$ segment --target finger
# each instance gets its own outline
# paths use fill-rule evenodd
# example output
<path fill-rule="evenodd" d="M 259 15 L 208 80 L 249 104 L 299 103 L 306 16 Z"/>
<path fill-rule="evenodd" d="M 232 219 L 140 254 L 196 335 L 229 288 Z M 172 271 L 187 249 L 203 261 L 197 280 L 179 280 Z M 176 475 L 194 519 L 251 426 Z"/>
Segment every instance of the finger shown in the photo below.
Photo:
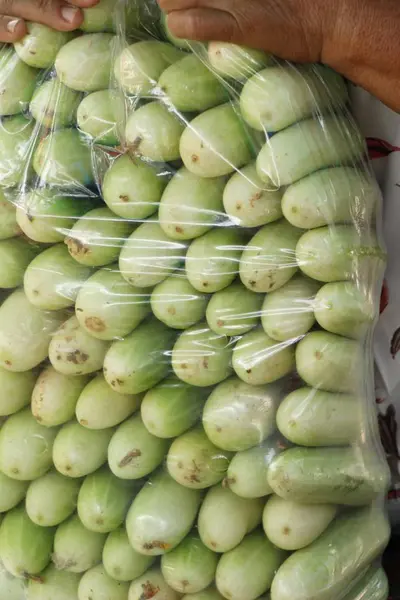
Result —
<path fill-rule="evenodd" d="M 80 8 L 90 8 L 96 5 L 101 1 L 99 0 L 69 0 L 70 4 Z"/>
<path fill-rule="evenodd" d="M 239 43 L 239 33 L 236 21 L 232 15 L 226 12 L 219 10 L 207 8 L 195 8 L 181 11 L 174 11 L 168 14 L 167 22 L 169 28 L 173 34 L 179 38 L 200 41 L 209 41 L 217 39 L 220 41 L 233 42 Z"/>
<path fill-rule="evenodd" d="M 64 30 L 66 31 L 76 29 L 82 23 L 83 17 L 82 12 L 78 6 L 74 6 L 62 0 L 0 0 L 0 14 L 6 14 L 15 17 L 23 18 L 27 20 L 44 24 L 59 30 Z"/>
<path fill-rule="evenodd" d="M 27 31 L 26 25 L 23 19 L 20 19 L 3 15 L 0 15 L 0 42 L 10 43 L 14 43 L 22 38 L 26 35 Z"/>
<path fill-rule="evenodd" d="M 159 5 L 162 10 L 167 13 L 174 11 L 181 11 L 185 10 L 199 8 L 197 9 L 207 8 L 211 8 L 216 10 L 220 10 L 224 11 L 229 9 L 230 5 L 232 4 L 231 0 L 158 0 Z"/>

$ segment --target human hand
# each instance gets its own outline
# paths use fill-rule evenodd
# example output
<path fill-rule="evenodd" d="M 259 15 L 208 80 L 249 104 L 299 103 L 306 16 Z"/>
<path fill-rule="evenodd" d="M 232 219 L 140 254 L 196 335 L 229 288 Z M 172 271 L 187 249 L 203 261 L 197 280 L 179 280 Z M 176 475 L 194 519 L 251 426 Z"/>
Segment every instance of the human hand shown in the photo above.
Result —
<path fill-rule="evenodd" d="M 214 41 L 230 42 L 263 50 L 281 58 L 296 62 L 321 62 L 327 64 L 354 83 L 363 87 L 396 111 L 400 112 L 400 0 L 158 0 L 161 9 L 168 14 L 168 25 L 172 33 L 178 37 L 201 41 Z"/>
<path fill-rule="evenodd" d="M 0 0 L 0 42 L 12 43 L 22 38 L 27 32 L 25 21 L 31 21 L 44 24 L 61 31 L 70 31 L 79 27 L 82 22 L 83 16 L 80 8 L 89 8 L 97 4 L 99 0 L 69 0 L 68 2 L 61 0 Z"/>
<path fill-rule="evenodd" d="M 264 50 L 282 58 L 299 62 L 319 62 L 323 51 L 324 40 L 329 37 L 335 26 L 335 19 L 341 0 L 331 2 L 324 0 L 169 0 L 158 0 L 161 9 L 168 14 L 168 25 L 174 35 L 179 37 L 201 41 L 215 40 L 234 43 Z"/>

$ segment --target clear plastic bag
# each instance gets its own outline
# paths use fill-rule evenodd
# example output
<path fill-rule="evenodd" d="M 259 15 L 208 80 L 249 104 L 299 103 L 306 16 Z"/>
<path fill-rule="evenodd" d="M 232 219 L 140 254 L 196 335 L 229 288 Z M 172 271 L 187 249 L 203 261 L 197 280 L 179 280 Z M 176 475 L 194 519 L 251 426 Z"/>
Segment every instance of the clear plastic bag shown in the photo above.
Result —
<path fill-rule="evenodd" d="M 293 66 L 255 50 L 214 42 L 206 46 L 173 38 L 155 2 L 103 1 L 85 12 L 83 31 L 67 36 L 36 25 L 16 48 L 4 47 L 0 59 L 0 286 L 3 295 L 0 310 L 0 416 L 0 511 L 4 515 L 0 531 L 0 600 L 178 600 L 386 600 L 389 587 L 378 562 L 390 535 L 384 506 L 389 474 L 380 443 L 375 409 L 371 344 L 386 257 L 380 234 L 380 194 L 365 156 L 365 144 L 348 110 L 347 88 L 342 78 L 322 65 Z"/>

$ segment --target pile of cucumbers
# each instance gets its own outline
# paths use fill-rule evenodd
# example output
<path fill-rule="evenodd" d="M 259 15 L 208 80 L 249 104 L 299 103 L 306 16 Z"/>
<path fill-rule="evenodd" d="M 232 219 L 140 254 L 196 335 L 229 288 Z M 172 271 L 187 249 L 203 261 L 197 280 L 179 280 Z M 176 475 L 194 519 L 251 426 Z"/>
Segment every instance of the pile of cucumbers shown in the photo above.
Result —
<path fill-rule="evenodd" d="M 0 600 L 315 600 L 387 600 L 388 583 L 378 561 L 390 535 L 383 504 L 389 477 L 379 444 L 371 389 L 370 338 L 377 312 L 377 293 L 386 258 L 375 233 L 380 193 L 364 162 L 364 142 L 346 111 L 348 95 L 344 80 L 325 66 L 279 63 L 263 52 L 217 42 L 200 47 L 172 37 L 162 16 L 154 20 L 154 3 L 131 3 L 128 17 L 120 14 L 116 36 L 114 0 L 103 0 L 87 11 L 80 32 L 60 33 L 32 23 L 23 41 L 0 50 L 0 392 Z"/>

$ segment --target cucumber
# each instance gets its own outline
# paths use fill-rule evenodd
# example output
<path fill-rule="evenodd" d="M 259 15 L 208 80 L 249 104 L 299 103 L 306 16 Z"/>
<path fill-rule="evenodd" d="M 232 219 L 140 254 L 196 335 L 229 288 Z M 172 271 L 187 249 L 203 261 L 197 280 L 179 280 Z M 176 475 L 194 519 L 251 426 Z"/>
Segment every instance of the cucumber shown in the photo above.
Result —
<path fill-rule="evenodd" d="M 30 112 L 36 121 L 46 128 L 53 129 L 73 126 L 75 124 L 77 108 L 81 100 L 81 94 L 69 88 L 60 82 L 58 78 L 53 78 L 41 84 L 36 90 L 32 97 L 29 107 Z"/>
<path fill-rule="evenodd" d="M 37 579 L 33 578 L 29 581 L 26 594 L 27 600 L 52 600 L 56 597 L 59 600 L 79 600 L 77 595 L 80 576 L 74 573 L 57 570 L 53 565 L 49 565 L 43 573 Z"/>
<path fill-rule="evenodd" d="M 292 554 L 281 567 L 276 575 L 272 585 L 271 594 L 271 600 L 331 600 L 343 597 L 351 585 L 384 549 L 388 541 L 390 533 L 386 518 L 380 508 L 367 508 L 345 514 L 337 519 L 326 532 L 308 547 Z"/>
<path fill-rule="evenodd" d="M 267 476 L 269 467 L 274 459 L 290 445 L 279 435 L 274 435 L 267 439 L 260 445 L 245 451 L 239 452 L 234 456 L 228 468 L 227 476 L 223 483 L 227 487 L 240 497 L 250 499 L 263 497 L 274 493 L 270 485 L 269 485 Z"/>
<path fill-rule="evenodd" d="M 115 600 L 128 600 L 129 583 L 125 582 L 118 582 L 110 577 L 105 570 L 103 565 L 100 564 L 87 571 L 82 577 L 79 583 L 78 592 L 78 600 L 102 600 L 108 598 Z"/>
<path fill-rule="evenodd" d="M 0 416 L 2 417 L 11 415 L 19 411 L 30 403 L 32 394 L 36 383 L 37 375 L 37 371 L 29 371 L 18 373 L 6 370 L 0 367 L 0 388 L 2 391 L 0 399 Z"/>
<path fill-rule="evenodd" d="M 107 33 L 93 33 L 80 36 L 70 41 L 62 47 L 57 56 L 55 62 L 55 69 L 60 81 L 68 87 L 74 90 L 84 92 L 92 92 L 107 89 L 109 85 L 110 80 L 112 56 L 115 49 L 115 36 Z"/>
<path fill-rule="evenodd" d="M 333 167 L 316 172 L 291 185 L 285 190 L 282 200 L 282 210 L 285 217 L 293 226 L 303 229 L 311 229 L 338 223 L 352 223 L 356 220 L 363 222 L 369 222 L 376 208 L 379 191 L 376 183 L 371 176 L 355 168 L 349 167 Z"/>
<path fill-rule="evenodd" d="M 79 423 L 73 421 L 63 426 L 57 435 L 53 448 L 53 462 L 58 472 L 66 476 L 74 478 L 81 478 L 94 472 L 102 466 L 107 460 L 107 448 L 113 434 L 113 429 L 95 430 L 91 430 L 81 426 Z"/>
<path fill-rule="evenodd" d="M 361 380 L 363 371 L 363 348 L 358 342 L 329 333 L 321 331 L 314 331 L 301 340 L 296 349 L 296 365 L 298 373 L 308 386 L 331 392 L 355 393 Z"/>
<path fill-rule="evenodd" d="M 264 505 L 264 499 L 256 499 L 252 500 L 241 498 L 226 487 L 220 485 L 209 489 L 201 507 L 198 519 L 198 530 L 202 541 L 205 546 L 214 552 L 225 553 L 237 547 L 248 533 L 252 531 L 260 524 Z"/>
<path fill-rule="evenodd" d="M 60 327 L 53 335 L 49 348 L 49 358 L 52 365 L 56 371 L 62 374 L 67 375 L 79 376 L 93 373 L 101 369 L 109 346 L 107 342 L 96 339 L 80 327 L 77 317 L 73 316 Z"/>
<path fill-rule="evenodd" d="M 220 291 L 230 285 L 239 273 L 239 263 L 246 238 L 240 230 L 229 228 L 215 228 L 192 242 L 188 250 L 186 260 L 186 275 L 192 286 L 198 291 L 212 293 Z"/>
<path fill-rule="evenodd" d="M 231 336 L 239 336 L 249 332 L 258 324 L 263 300 L 263 296 L 255 293 L 247 289 L 239 282 L 235 282 L 228 287 L 214 294 L 209 302 L 206 313 L 207 322 L 211 330 L 219 334 Z"/>
<path fill-rule="evenodd" d="M 38 72 L 26 64 L 11 47 L 1 48 L 0 61 L 0 66 L 2 74 L 1 83 L 2 87 L 2 91 L 0 103 L 0 116 L 9 116 L 18 114 L 24 112 L 27 108 L 34 92 L 38 77 Z"/>
<path fill-rule="evenodd" d="M 23 279 L 25 292 L 29 300 L 34 306 L 43 310 L 58 310 L 74 306 L 79 290 L 92 273 L 91 269 L 87 266 L 81 265 L 70 256 L 66 247 L 61 242 L 45 250 L 30 262 Z"/>
<path fill-rule="evenodd" d="M 149 221 L 141 224 L 128 239 L 120 254 L 119 261 L 120 274 L 132 285 L 141 288 L 152 287 L 162 282 L 177 269 L 184 259 L 186 252 L 186 245 L 170 239 L 163 231 L 158 223 Z"/>
<path fill-rule="evenodd" d="M 172 162 L 180 159 L 179 147 L 180 139 L 185 129 L 186 124 L 182 117 L 160 102 L 151 102 L 136 109 L 127 119 L 125 130 L 125 142 L 132 154 L 141 157 L 147 161 L 158 162 Z"/>
<path fill-rule="evenodd" d="M 22 579 L 16 578 L 6 571 L 3 565 L 0 570 L 0 588 L 4 594 L 7 600 L 25 600 L 26 596 L 26 582 Z M 214 600 L 214 598 L 210 599 Z"/>
<path fill-rule="evenodd" d="M 79 397 L 76 407 L 76 417 L 79 423 L 86 428 L 95 430 L 106 429 L 118 425 L 139 409 L 142 397 L 139 395 L 122 395 L 112 390 L 105 380 L 103 374 L 98 374 L 94 379 L 90 381 L 82 391 Z"/>
<path fill-rule="evenodd" d="M 95 176 L 92 163 L 91 148 L 88 139 L 76 129 L 72 128 L 54 130 L 39 141 L 33 156 L 33 167 L 36 173 L 40 178 L 42 183 L 71 189 L 75 187 L 78 193 L 82 193 L 82 186 L 92 186 L 95 182 Z M 86 190 L 85 195 L 91 195 Z"/>
<path fill-rule="evenodd" d="M 40 364 L 48 355 L 51 337 L 65 319 L 67 315 L 62 311 L 42 311 L 31 304 L 23 290 L 18 289 L 9 296 L 0 307 L 0 366 L 7 370 L 15 372 L 23 372 L 31 370 Z"/>
<path fill-rule="evenodd" d="M 116 159 L 105 173 L 102 185 L 102 195 L 107 206 L 117 215 L 127 219 L 145 219 L 156 212 L 164 189 L 167 183 L 167 179 L 162 170 L 157 170 L 154 166 L 133 157 L 129 154 L 124 154 Z"/>
<path fill-rule="evenodd" d="M 3 187 L 13 187 L 18 186 L 31 176 L 32 172 L 29 156 L 31 151 L 32 141 L 35 137 L 34 128 L 34 122 L 21 115 L 16 115 L 2 121 L 0 128 L 0 185 Z"/>
<path fill-rule="evenodd" d="M 75 306 L 75 313 L 78 321 L 82 328 L 92 336 L 100 340 L 110 340 L 121 339 L 133 332 L 151 312 L 150 303 L 150 293 L 140 288 L 136 288 L 124 280 L 119 271 L 117 265 L 113 265 L 108 268 L 100 269 L 85 282 L 78 293 Z"/>
<path fill-rule="evenodd" d="M 58 430 L 54 428 L 47 428 L 37 423 L 28 407 L 9 417 L 0 430 L 0 469 L 3 474 L 19 481 L 32 481 L 44 475 L 50 468 L 52 464 L 52 449 Z"/>
<path fill-rule="evenodd" d="M 61 195 L 53 189 L 40 189 L 31 192 L 24 196 L 18 204 L 16 215 L 17 221 L 21 229 L 27 237 L 34 241 L 44 243 L 52 243 L 63 242 L 65 237 L 78 218 L 93 208 L 94 201 L 90 198 L 86 199 L 79 197 Z"/>
<path fill-rule="evenodd" d="M 366 239 L 352 226 L 338 225 L 333 228 L 324 227 L 308 231 L 299 239 L 296 249 L 296 259 L 299 266 L 306 275 L 318 281 L 325 283 L 353 280 L 355 274 L 372 273 L 376 267 L 380 268 L 384 265 L 385 255 L 372 231 Z"/>
<path fill-rule="evenodd" d="M 115 5 L 114 0 L 100 0 L 95 6 L 82 10 L 83 16 L 83 21 L 80 26 L 80 30 L 87 32 L 102 32 L 106 31 L 113 32 L 115 31 L 115 25 L 114 21 L 115 13 Z"/>
<path fill-rule="evenodd" d="M 158 80 L 161 75 L 168 67 L 184 57 L 184 53 L 167 43 L 153 40 L 147 40 L 135 43 L 124 49 L 118 57 L 115 63 L 114 72 L 116 79 L 123 89 L 128 95 L 143 96 L 150 95 Z"/>
<path fill-rule="evenodd" d="M 158 81 L 158 87 L 161 91 L 162 97 L 165 97 L 165 101 L 177 111 L 182 112 L 203 112 L 227 101 L 229 95 L 227 91 L 220 81 L 203 62 L 202 60 L 193 54 L 191 54 L 174 63 L 165 70 Z"/>
<path fill-rule="evenodd" d="M 170 587 L 179 593 L 195 593 L 206 589 L 214 580 L 216 570 L 219 558 L 217 554 L 205 546 L 197 533 L 192 532 L 181 543 L 177 548 L 161 557 L 161 570 L 165 580 Z"/>
<path fill-rule="evenodd" d="M 284 342 L 295 338 L 299 338 L 308 332 L 313 326 L 315 322 L 314 308 L 315 298 L 319 288 L 318 283 L 300 274 L 297 274 L 281 288 L 266 295 L 261 312 L 261 321 L 264 331 L 273 339 L 277 341 Z"/>
<path fill-rule="evenodd" d="M 249 289 L 255 292 L 272 292 L 282 287 L 298 272 L 298 266 L 295 259 L 295 252 L 297 243 L 301 236 L 302 232 L 283 220 L 274 223 L 268 224 L 258 231 L 244 250 L 240 262 L 240 277 L 243 284 Z"/>
<path fill-rule="evenodd" d="M 173 369 L 177 377 L 185 383 L 200 387 L 208 387 L 216 384 L 226 379 L 232 372 L 231 364 L 233 345 L 227 336 L 217 334 L 211 331 L 205 323 L 200 323 L 182 333 L 176 342 L 172 352 L 171 360 Z"/>
<path fill-rule="evenodd" d="M 188 594 L 184 596 L 182 600 L 224 600 L 223 596 L 221 596 L 217 589 L 213 585 L 208 588 L 200 592 L 193 594 Z"/>
<path fill-rule="evenodd" d="M 0 472 L 0 484 L 1 488 L 0 509 L 0 513 L 5 513 L 16 507 L 25 497 L 30 482 L 20 481 L 9 477 Z"/>
<path fill-rule="evenodd" d="M 236 377 L 232 377 L 215 388 L 209 397 L 205 405 L 202 419 L 204 428 L 209 439 L 218 447 L 230 451 L 244 451 L 261 443 L 273 433 L 276 427 L 276 413 L 283 394 L 282 386 L 278 384 L 272 384 L 261 387 L 256 387 L 245 383 Z"/>
<path fill-rule="evenodd" d="M 81 522 L 77 514 L 75 514 L 57 528 L 54 541 L 54 549 L 52 557 L 53 562 L 58 570 L 67 571 L 75 573 L 83 573 L 93 567 L 101 561 L 103 547 L 106 540 L 106 534 L 93 532 L 85 528 Z"/>
<path fill-rule="evenodd" d="M 176 173 L 167 186 L 162 196 L 159 208 L 159 219 L 160 225 L 166 235 L 172 239 L 181 240 L 191 240 L 199 237 L 211 229 L 215 225 L 224 220 L 223 201 L 223 192 L 226 182 L 225 177 L 209 178 L 203 178 L 193 174 L 184 167 Z"/>
<path fill-rule="evenodd" d="M 225 211 L 231 218 L 234 223 L 243 227 L 258 227 L 280 219 L 282 216 L 281 204 L 282 194 L 280 190 L 268 190 L 257 174 L 256 164 L 252 163 L 243 168 L 232 176 L 224 189 L 223 200 Z"/>
<path fill-rule="evenodd" d="M 132 581 L 129 591 L 129 600 L 143 600 L 147 597 L 151 598 L 155 598 L 159 597 L 160 600 L 179 600 L 181 595 L 170 587 L 165 580 L 160 569 L 156 567 L 153 567 L 140 577 Z"/>
<path fill-rule="evenodd" d="M 370 503 L 385 491 L 388 479 L 386 470 L 377 457 L 369 454 L 361 455 L 359 450 L 350 448 L 292 448 L 275 458 L 268 471 L 268 483 L 276 494 L 285 499 L 300 503 L 311 504 L 322 504 L 329 503 L 350 506 L 362 506 Z"/>
<path fill-rule="evenodd" d="M 54 470 L 51 471 L 42 476 L 31 483 L 28 489 L 26 499 L 26 510 L 29 517 L 34 523 L 43 527 L 52 527 L 60 524 L 73 514 L 76 508 L 78 495 L 81 484 L 81 481 L 68 478 L 58 473 Z"/>
<path fill-rule="evenodd" d="M 118 581 L 122 581 L 129 582 L 141 576 L 151 567 L 155 560 L 154 557 L 145 556 L 138 553 L 131 547 L 129 541 L 125 528 L 122 526 L 115 530 L 108 535 L 103 551 L 102 559 L 105 570 L 109 576 Z"/>
<path fill-rule="evenodd" d="M 316 540 L 327 528 L 336 516 L 337 510 L 336 506 L 328 504 L 299 504 L 279 497 L 275 495 L 268 500 L 263 513 L 263 528 L 269 540 L 279 548 L 290 551 L 298 550 L 307 546 Z"/>
<path fill-rule="evenodd" d="M 17 211 L 15 199 L 12 194 L 7 194 L 6 190 L 0 189 L 0 240 L 12 238 L 21 234 L 22 232 L 17 222 Z"/>
<path fill-rule="evenodd" d="M 58 31 L 40 23 L 27 22 L 27 33 L 21 40 L 17 41 L 14 45 L 15 50 L 20 58 L 27 64 L 32 67 L 39 69 L 47 69 L 52 68 L 55 60 L 62 47 L 74 37 L 74 33 L 70 31 Z"/>
<path fill-rule="evenodd" d="M 208 58 L 211 68 L 219 75 L 225 78 L 243 81 L 247 79 L 255 73 L 267 66 L 273 64 L 273 60 L 271 56 L 260 50 L 255 49 L 230 43 L 213 41 L 208 44 Z"/>
<path fill-rule="evenodd" d="M 151 307 L 154 315 L 167 326 L 174 329 L 182 330 L 187 329 L 199 322 L 205 317 L 206 309 L 209 300 L 209 296 L 196 290 L 183 275 L 180 273 L 170 277 L 156 286 L 153 291 L 151 297 Z"/>
<path fill-rule="evenodd" d="M 336 283 L 329 283 L 322 287 L 316 296 L 314 306 L 314 311 L 316 319 L 321 327 L 330 332 L 343 336 L 357 339 L 366 336 L 369 330 L 373 325 L 377 311 L 371 294 L 363 293 L 359 286 L 350 282 L 338 282 Z"/>
<path fill-rule="evenodd" d="M 389 593 L 389 583 L 385 571 L 381 568 L 373 567 L 369 569 L 365 575 L 344 599 L 345 600 L 387 600 Z"/>
<path fill-rule="evenodd" d="M 0 559 L 7 571 L 15 577 L 28 579 L 33 576 L 38 575 L 44 570 L 50 561 L 55 531 L 54 528 L 41 527 L 33 523 L 29 518 L 23 507 L 20 506 L 8 512 L 3 521 L 0 528 Z"/>
<path fill-rule="evenodd" d="M 176 336 L 176 332 L 168 328 L 153 317 L 142 324 L 122 341 L 114 342 L 105 357 L 104 362 L 104 375 L 107 382 L 115 392 L 125 394 L 139 394 L 148 390 L 161 381 L 170 372 L 170 355 Z"/>
<path fill-rule="evenodd" d="M 255 600 L 261 595 L 269 590 L 277 570 L 285 559 L 285 553 L 276 547 L 265 537 L 264 532 L 256 531 L 246 537 L 238 547 L 223 555 L 217 567 L 216 584 L 219 591 L 224 597 L 233 600 Z"/>
<path fill-rule="evenodd" d="M 277 424 L 280 432 L 289 440 L 295 444 L 303 446 L 315 447 L 351 445 L 359 440 L 363 407 L 361 402 L 356 396 L 320 391 L 312 388 L 304 387 L 293 392 L 285 398 L 278 409 L 277 418 Z"/>
<path fill-rule="evenodd" d="M 112 474 L 107 467 L 103 468 L 88 476 L 83 483 L 79 492 L 77 507 L 78 515 L 83 525 L 91 531 L 102 533 L 108 533 L 120 527 L 124 521 L 129 507 L 133 499 L 139 488 L 135 482 L 126 481 L 119 479 Z"/>
<path fill-rule="evenodd" d="M 136 480 L 148 475 L 152 472 L 162 463 L 169 448 L 169 444 L 167 440 L 161 439 L 149 433 L 139 415 L 135 415 L 127 420 L 117 429 L 110 442 L 108 449 L 108 461 L 111 471 L 120 479 Z"/>
<path fill-rule="evenodd" d="M 297 123 L 273 136 L 262 149 L 257 159 L 257 168 L 258 174 L 262 181 L 278 188 L 289 185 L 318 170 L 328 167 L 351 164 L 360 160 L 365 152 L 365 143 L 355 123 L 346 116 L 330 116 L 317 119 L 312 118 Z"/>
<path fill-rule="evenodd" d="M 343 107 L 348 101 L 348 90 L 343 78 L 332 70 L 322 65 L 290 65 L 281 64 L 276 66 L 271 66 L 251 77 L 245 84 L 240 97 L 240 105 L 241 113 L 246 122 L 253 128 L 266 133 L 279 131 L 286 128 L 295 123 L 315 114 L 316 108 L 323 113 L 327 110 L 334 110 Z"/>
<path fill-rule="evenodd" d="M 201 502 L 201 491 L 187 488 L 180 485 L 165 471 L 160 471 L 151 477 L 136 497 L 129 511 L 126 522 L 126 527 L 130 543 L 134 550 L 142 554 L 150 556 L 160 556 L 178 546 L 192 528 Z"/>
<path fill-rule="evenodd" d="M 117 127 L 117 116 L 114 107 L 115 100 L 110 90 L 101 90 L 92 93 L 85 97 L 81 102 L 77 111 L 77 124 L 79 129 L 91 137 L 95 143 L 111 146 L 116 146 L 119 142 Z"/>
<path fill-rule="evenodd" d="M 65 243 L 72 258 L 80 264 L 90 267 L 101 267 L 112 263 L 117 260 L 125 241 L 135 228 L 131 223 L 116 216 L 109 208 L 98 208 L 90 211 L 76 222 L 65 239 Z"/>
<path fill-rule="evenodd" d="M 291 373 L 295 365 L 293 345 L 289 343 L 283 344 L 277 343 L 273 340 L 261 329 L 257 329 L 245 335 L 244 335 L 234 348 L 232 362 L 234 370 L 238 377 L 244 382 L 254 386 L 263 385 L 274 382 L 282 378 Z"/>
<path fill-rule="evenodd" d="M 141 406 L 141 415 L 144 424 L 148 431 L 154 436 L 167 439 L 178 437 L 193 426 L 201 417 L 206 399 L 209 392 L 208 388 L 200 388 L 192 386 L 183 382 L 174 376 L 170 376 L 146 393 Z"/>
<path fill-rule="evenodd" d="M 24 274 L 29 265 L 38 254 L 40 253 L 41 249 L 39 245 L 32 243 L 24 238 L 20 237 L 16 237 L 4 240 L 0 240 L 0 288 L 7 289 L 13 289 L 22 285 L 24 278 Z"/>
<path fill-rule="evenodd" d="M 212 585 L 201 592 L 197 592 L 197 594 L 185 594 L 181 600 L 224 600 L 223 596 L 219 592 L 216 587 Z"/>
<path fill-rule="evenodd" d="M 227 175 L 252 161 L 253 156 L 251 139 L 243 123 L 230 102 L 209 110 L 194 118 L 183 132 L 180 141 L 180 155 L 185 166 L 190 172 L 201 177 L 211 178 Z"/>
<path fill-rule="evenodd" d="M 169 473 L 174 480 L 181 485 L 193 489 L 206 489 L 222 481 L 225 477 L 232 454 L 217 447 L 209 440 L 202 426 L 198 426 L 179 437 L 173 442 L 169 450 L 166 461 L 167 468 Z"/>

